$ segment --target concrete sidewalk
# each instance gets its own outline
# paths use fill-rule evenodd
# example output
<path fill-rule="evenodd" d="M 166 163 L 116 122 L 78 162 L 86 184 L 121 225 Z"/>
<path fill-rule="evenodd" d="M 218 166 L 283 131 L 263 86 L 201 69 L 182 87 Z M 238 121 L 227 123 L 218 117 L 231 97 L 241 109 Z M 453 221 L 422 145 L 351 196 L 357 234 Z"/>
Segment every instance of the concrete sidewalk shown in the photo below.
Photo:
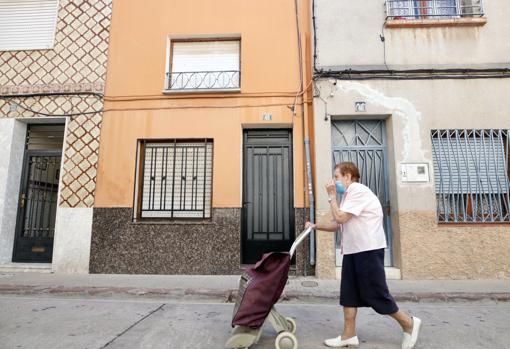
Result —
<path fill-rule="evenodd" d="M 84 297 L 102 297 L 149 298 L 184 301 L 209 300 L 214 301 L 231 302 L 235 300 L 239 279 L 239 275 L 205 276 L 183 275 L 130 275 L 108 274 L 67 274 L 2 272 L 0 276 L 0 294 Z M 510 301 L 510 280 L 388 280 L 390 291 L 397 301 L 433 302 L 438 301 Z M 311 277 L 290 277 L 281 300 L 301 302 L 338 302 L 339 292 L 339 280 L 324 280 Z"/>

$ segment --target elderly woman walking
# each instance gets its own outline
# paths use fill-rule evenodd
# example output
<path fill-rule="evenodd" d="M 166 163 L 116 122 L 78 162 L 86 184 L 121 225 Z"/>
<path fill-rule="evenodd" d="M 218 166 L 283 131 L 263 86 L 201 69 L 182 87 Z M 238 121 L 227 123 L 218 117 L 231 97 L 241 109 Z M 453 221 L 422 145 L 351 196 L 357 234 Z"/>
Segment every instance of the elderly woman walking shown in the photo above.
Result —
<path fill-rule="evenodd" d="M 343 257 L 340 293 L 340 303 L 343 307 L 344 321 L 343 333 L 337 337 L 325 340 L 324 344 L 329 347 L 339 348 L 344 347 L 359 347 L 359 342 L 356 332 L 356 323 L 357 307 L 371 307 L 379 314 L 391 316 L 399 323 L 403 331 L 402 349 L 410 349 L 415 346 L 421 326 L 421 320 L 416 317 L 411 317 L 400 310 L 388 290 L 384 267 L 384 250 L 387 246 L 383 225 L 383 213 L 381 205 L 376 195 L 366 186 L 358 182 L 360 177 L 359 171 L 355 164 L 348 162 L 343 162 L 335 166 L 334 179 L 326 185 L 330 206 L 334 221 L 329 224 L 319 224 L 315 225 L 307 222 L 306 227 L 312 226 L 318 230 L 335 232 L 340 229 L 341 233 L 341 249 Z M 336 199 L 337 193 L 342 195 L 342 200 L 338 206 Z"/>

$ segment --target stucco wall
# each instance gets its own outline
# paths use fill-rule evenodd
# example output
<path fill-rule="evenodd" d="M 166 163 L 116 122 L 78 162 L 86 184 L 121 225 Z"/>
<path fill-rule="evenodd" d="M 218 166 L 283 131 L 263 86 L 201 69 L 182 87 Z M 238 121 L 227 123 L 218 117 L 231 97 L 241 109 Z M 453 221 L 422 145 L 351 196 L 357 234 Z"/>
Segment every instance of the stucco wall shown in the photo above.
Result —
<path fill-rule="evenodd" d="M 416 67 L 428 67 L 439 68 L 443 67 L 476 66 L 484 67 L 493 66 L 509 66 L 510 42 L 507 38 L 510 31 L 510 23 L 507 15 L 510 8 L 510 3 L 503 1 L 484 1 L 487 22 L 484 26 L 474 27 L 405 28 L 382 28 L 386 18 L 384 0 L 368 1 L 334 0 L 316 0 L 316 13 L 318 68 L 327 70 L 328 67 L 349 67 L 354 69 L 373 68 L 386 69 L 384 65 L 384 44 L 386 45 L 386 63 L 393 69 Z M 380 34 L 384 35 L 385 43 L 381 41 Z"/>
<path fill-rule="evenodd" d="M 145 1 L 115 2 L 112 17 L 105 109 L 101 143 L 96 196 L 96 207 L 131 207 L 133 203 L 133 188 L 136 140 L 144 138 L 214 138 L 213 187 L 213 207 L 241 207 L 242 129 L 257 127 L 283 127 L 293 129 L 294 195 L 296 207 L 305 207 L 304 158 L 302 115 L 299 105 L 292 111 L 294 104 L 299 103 L 300 77 L 299 56 L 304 54 L 309 36 L 308 15 L 308 1 L 300 1 L 302 37 L 302 52 L 298 46 L 294 0 L 243 2 L 232 0 L 210 1 L 204 0 L 182 1 L 154 0 L 149 4 Z M 167 56 L 167 37 L 217 37 L 231 35 L 241 38 L 241 93 L 219 93 L 163 94 Z M 263 121 L 263 114 L 270 114 L 273 120 Z"/>
<path fill-rule="evenodd" d="M 324 120 L 325 111 L 324 102 L 316 98 L 315 105 L 315 122 L 317 169 L 316 181 L 318 216 L 325 217 L 329 209 L 323 185 L 331 175 L 331 118 L 384 118 L 390 138 L 389 157 L 390 196 L 396 258 L 396 266 L 401 268 L 403 278 L 509 278 L 510 259 L 507 258 L 510 245 L 510 226 L 477 225 L 468 227 L 437 225 L 435 217 L 436 205 L 431 148 L 430 130 L 442 128 L 463 129 L 481 128 L 508 129 L 509 125 L 508 111 L 510 106 L 506 94 L 510 87 L 510 81 L 503 79 L 486 79 L 482 80 L 385 81 L 354 82 L 321 80 L 318 84 L 318 90 L 327 103 L 328 121 Z M 400 177 L 400 164 L 405 162 L 428 163 L 431 171 L 431 181 L 427 183 L 404 183 Z M 318 253 L 322 251 L 324 267 L 318 264 L 318 274 L 331 275 L 333 240 L 325 236 Z M 366 101 L 367 113 L 356 113 L 354 107 L 355 101 Z"/>

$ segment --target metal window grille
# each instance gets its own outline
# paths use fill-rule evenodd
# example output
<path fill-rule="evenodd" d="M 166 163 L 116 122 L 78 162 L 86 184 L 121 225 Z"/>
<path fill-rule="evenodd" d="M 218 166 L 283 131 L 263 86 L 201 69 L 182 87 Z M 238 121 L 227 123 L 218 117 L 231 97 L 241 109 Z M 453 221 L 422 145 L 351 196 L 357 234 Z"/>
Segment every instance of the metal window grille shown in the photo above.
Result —
<path fill-rule="evenodd" d="M 191 141 L 173 140 L 162 142 L 143 142 L 142 153 L 141 193 L 140 218 L 211 218 L 211 198 L 213 142 L 206 139 L 202 141 Z"/>
<path fill-rule="evenodd" d="M 185 72 L 175 72 L 167 73 L 167 80 L 169 84 L 168 88 L 171 90 L 183 90 L 222 89 L 238 89 L 240 85 L 240 72 L 236 70 L 230 71 L 207 71 Z"/>
<path fill-rule="evenodd" d="M 478 17 L 484 16 L 483 0 L 386 0 L 386 9 L 387 19 L 415 19 L 438 18 Z"/>
<path fill-rule="evenodd" d="M 509 209 L 510 200 L 509 163 L 509 130 L 477 129 L 479 130 L 432 130 L 431 135 L 434 164 L 435 186 L 437 201 L 437 216 L 439 222 L 454 223 L 493 223 L 510 222 Z"/>

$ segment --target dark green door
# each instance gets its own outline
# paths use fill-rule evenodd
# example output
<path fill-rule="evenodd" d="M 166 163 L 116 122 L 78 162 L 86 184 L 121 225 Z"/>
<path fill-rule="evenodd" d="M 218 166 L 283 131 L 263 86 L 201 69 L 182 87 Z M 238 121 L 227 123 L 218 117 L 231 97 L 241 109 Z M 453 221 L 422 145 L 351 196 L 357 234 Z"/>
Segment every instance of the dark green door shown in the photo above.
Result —
<path fill-rule="evenodd" d="M 285 251 L 290 249 L 295 235 L 293 191 L 292 142 L 292 134 L 290 130 L 276 130 L 244 130 L 243 179 L 242 245 L 242 264 L 252 264 L 259 260 L 264 253 L 274 251 Z"/>
<path fill-rule="evenodd" d="M 28 129 L 26 148 L 19 201 L 13 258 L 13 262 L 51 262 L 52 258 L 53 243 L 56 213 L 58 202 L 58 192 L 64 125 L 31 125 Z"/>

